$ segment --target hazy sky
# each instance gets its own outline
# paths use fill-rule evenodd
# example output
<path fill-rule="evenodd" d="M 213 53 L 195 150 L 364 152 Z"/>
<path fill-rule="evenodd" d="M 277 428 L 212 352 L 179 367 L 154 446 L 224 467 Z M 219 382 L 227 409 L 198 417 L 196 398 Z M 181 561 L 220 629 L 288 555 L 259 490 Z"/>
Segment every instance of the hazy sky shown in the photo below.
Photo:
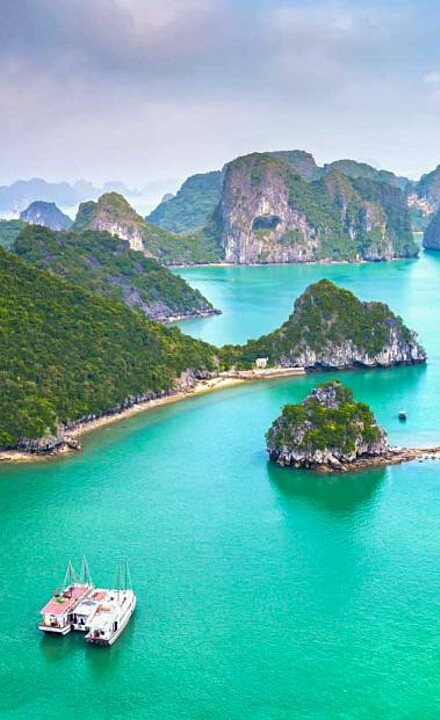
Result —
<path fill-rule="evenodd" d="M 37 175 L 51 180 L 87 178 L 98 182 L 117 178 L 139 187 L 156 178 L 184 177 L 193 172 L 219 168 L 229 159 L 253 150 L 302 148 L 312 151 L 320 163 L 348 156 L 414 176 L 440 164 L 440 4 L 434 0 L 368 2 L 361 0 L 341 2 L 289 0 L 0 0 L 0 124 L 1 162 L 0 184 Z"/>

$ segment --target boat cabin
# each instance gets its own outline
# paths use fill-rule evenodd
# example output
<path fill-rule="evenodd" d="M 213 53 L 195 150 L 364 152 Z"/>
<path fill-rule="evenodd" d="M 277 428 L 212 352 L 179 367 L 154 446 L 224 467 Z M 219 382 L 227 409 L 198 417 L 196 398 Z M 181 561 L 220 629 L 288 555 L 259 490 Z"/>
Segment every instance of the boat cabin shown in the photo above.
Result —
<path fill-rule="evenodd" d="M 71 614 L 81 600 L 87 597 L 92 588 L 87 584 L 73 584 L 65 589 L 62 593 L 57 591 L 41 611 L 42 619 L 39 628 L 46 632 L 56 633 L 66 635 L 71 629 Z"/>
<path fill-rule="evenodd" d="M 124 589 L 126 590 L 110 590 L 104 591 L 105 597 L 99 602 L 99 606 L 90 624 L 90 627 L 85 639 L 89 643 L 100 645 L 112 645 L 123 630 L 128 622 L 134 610 L 136 603 L 136 598 L 132 590 Z"/>
<path fill-rule="evenodd" d="M 75 630 L 84 632 L 88 632 L 90 624 L 99 607 L 99 601 L 92 596 L 87 597 L 80 602 L 71 614 L 70 619 L 72 630 Z"/>

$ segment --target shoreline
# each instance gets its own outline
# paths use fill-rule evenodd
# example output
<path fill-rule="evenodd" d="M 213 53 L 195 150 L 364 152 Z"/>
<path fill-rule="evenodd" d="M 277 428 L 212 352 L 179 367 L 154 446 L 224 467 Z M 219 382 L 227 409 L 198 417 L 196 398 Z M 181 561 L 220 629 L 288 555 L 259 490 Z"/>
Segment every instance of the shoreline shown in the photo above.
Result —
<path fill-rule="evenodd" d="M 308 374 L 301 368 L 273 368 L 271 369 L 228 372 L 198 382 L 190 388 L 179 388 L 165 396 L 139 402 L 118 412 L 102 416 L 86 422 L 80 422 L 73 428 L 65 432 L 61 446 L 52 452 L 31 453 L 20 450 L 0 450 L 0 463 L 19 463 L 40 462 L 58 458 L 80 451 L 82 446 L 74 447 L 80 437 L 86 434 L 140 414 L 160 407 L 179 402 L 201 395 L 221 390 L 251 382 L 289 377 L 302 376 Z"/>
<path fill-rule="evenodd" d="M 250 263 L 224 262 L 220 261 L 203 263 L 172 264 L 165 266 L 172 270 L 198 268 L 223 267 L 227 268 L 232 267 L 242 268 L 277 267 L 320 266 L 331 266 L 335 265 L 350 266 L 381 264 L 420 259 L 421 252 L 416 256 L 385 258 L 378 260 L 368 260 L 364 259 L 354 260 L 334 260 L 330 259 L 312 260 L 300 262 L 272 263 Z"/>
<path fill-rule="evenodd" d="M 182 322 L 186 320 L 191 320 L 217 316 L 222 314 L 222 311 L 214 307 L 212 310 L 190 313 L 183 315 L 171 316 L 165 319 L 158 319 L 154 321 L 159 322 L 165 325 L 170 325 L 174 323 Z"/>
<path fill-rule="evenodd" d="M 440 446 L 433 446 L 429 447 L 412 448 L 398 447 L 390 447 L 386 455 L 380 456 L 359 458 L 350 463 L 342 463 L 338 466 L 325 465 L 308 467 L 289 465 L 281 465 L 277 463 L 280 467 L 295 470 L 311 471 L 314 475 L 351 473 L 364 470 L 401 464 L 409 462 L 424 462 L 430 460 L 440 460 Z"/>

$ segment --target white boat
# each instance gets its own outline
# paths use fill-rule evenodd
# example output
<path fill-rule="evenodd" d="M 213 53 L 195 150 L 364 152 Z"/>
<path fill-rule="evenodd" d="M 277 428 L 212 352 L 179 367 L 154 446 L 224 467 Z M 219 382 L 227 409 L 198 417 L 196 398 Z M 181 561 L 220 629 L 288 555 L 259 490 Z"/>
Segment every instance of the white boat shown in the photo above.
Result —
<path fill-rule="evenodd" d="M 124 588 L 111 590 L 103 589 L 97 589 L 90 595 L 90 600 L 99 603 L 88 621 L 88 630 L 85 639 L 88 643 L 101 646 L 111 646 L 123 632 L 129 621 L 136 607 L 136 596 L 131 587 L 128 565 L 125 563 L 125 571 Z"/>
<path fill-rule="evenodd" d="M 84 556 L 82 563 L 82 567 L 79 582 L 77 578 L 75 571 L 71 562 L 69 562 L 61 590 L 57 590 L 49 601 L 41 610 L 42 620 L 39 626 L 40 630 L 47 633 L 66 635 L 72 630 L 72 614 L 81 602 L 87 598 L 93 590 L 93 586 L 88 569 L 87 562 Z"/>

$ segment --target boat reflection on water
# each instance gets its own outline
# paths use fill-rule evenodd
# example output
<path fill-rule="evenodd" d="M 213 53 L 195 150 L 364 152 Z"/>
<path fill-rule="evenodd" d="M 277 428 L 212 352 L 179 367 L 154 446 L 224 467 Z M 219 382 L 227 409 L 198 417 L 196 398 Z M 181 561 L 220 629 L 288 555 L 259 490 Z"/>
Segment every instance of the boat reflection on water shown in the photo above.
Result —
<path fill-rule="evenodd" d="M 81 651 L 83 648 L 83 644 L 78 637 L 71 635 L 66 638 L 62 643 L 57 636 L 46 634 L 41 635 L 41 641 L 39 647 L 44 658 L 44 660 L 54 664 L 64 661 L 71 652 L 81 645 Z"/>

